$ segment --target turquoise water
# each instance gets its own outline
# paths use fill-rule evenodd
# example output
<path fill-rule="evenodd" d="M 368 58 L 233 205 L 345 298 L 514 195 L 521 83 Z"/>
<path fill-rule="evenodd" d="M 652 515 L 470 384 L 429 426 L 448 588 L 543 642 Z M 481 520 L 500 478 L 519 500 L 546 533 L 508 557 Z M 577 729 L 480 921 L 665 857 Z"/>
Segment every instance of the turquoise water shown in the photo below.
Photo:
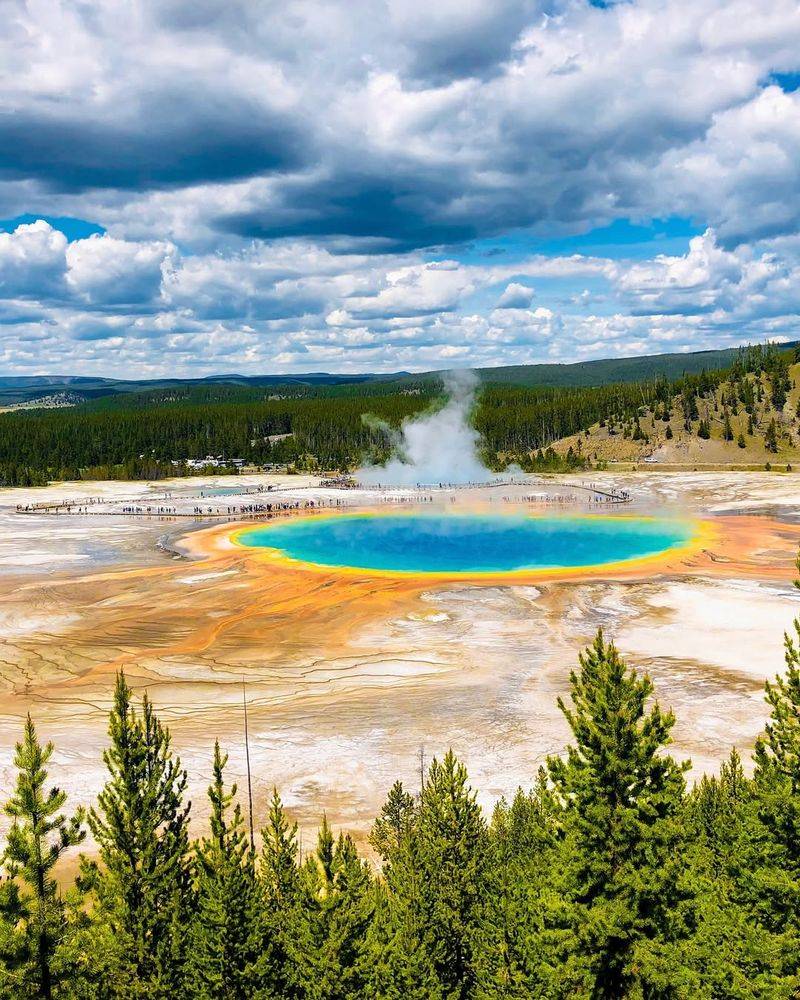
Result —
<path fill-rule="evenodd" d="M 693 532 L 690 523 L 678 520 L 637 518 L 555 517 L 532 518 L 523 515 L 425 514 L 353 515 L 302 519 L 247 529 L 237 537 L 242 545 L 275 549 L 291 559 L 318 565 L 420 573 L 437 572 L 504 572 L 517 570 L 564 568 L 610 563 L 653 555 L 688 542 Z"/>

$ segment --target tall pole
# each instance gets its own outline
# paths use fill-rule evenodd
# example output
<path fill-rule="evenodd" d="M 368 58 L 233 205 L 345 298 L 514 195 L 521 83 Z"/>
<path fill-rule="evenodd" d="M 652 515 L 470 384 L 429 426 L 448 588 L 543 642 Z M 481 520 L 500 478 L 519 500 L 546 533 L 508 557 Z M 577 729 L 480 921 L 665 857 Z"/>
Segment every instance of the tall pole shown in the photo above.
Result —
<path fill-rule="evenodd" d="M 420 745 L 418 753 L 419 761 L 420 791 L 420 796 L 421 798 L 424 790 L 425 758 L 425 750 L 424 745 Z"/>
<path fill-rule="evenodd" d="M 254 852 L 254 836 L 253 805 L 251 771 L 249 745 L 248 722 L 246 684 L 244 677 L 242 679 L 243 702 L 244 718 L 244 731 L 246 758 L 247 779 L 249 810 L 249 830 L 251 851 Z"/>

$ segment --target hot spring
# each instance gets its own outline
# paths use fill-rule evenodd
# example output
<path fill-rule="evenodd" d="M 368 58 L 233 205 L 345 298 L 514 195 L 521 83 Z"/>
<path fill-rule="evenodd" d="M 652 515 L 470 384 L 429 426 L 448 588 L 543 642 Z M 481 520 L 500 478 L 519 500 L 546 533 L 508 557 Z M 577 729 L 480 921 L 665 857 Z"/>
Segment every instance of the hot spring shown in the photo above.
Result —
<path fill-rule="evenodd" d="M 301 563 L 326 567 L 347 568 L 402 573 L 498 573 L 595 567 L 651 557 L 689 544 L 697 527 L 687 520 L 621 516 L 532 516 L 520 513 L 497 515 L 470 513 L 441 514 L 421 512 L 417 513 L 368 513 L 313 516 L 240 530 L 234 537 L 239 545 L 273 551 L 277 556 Z"/>

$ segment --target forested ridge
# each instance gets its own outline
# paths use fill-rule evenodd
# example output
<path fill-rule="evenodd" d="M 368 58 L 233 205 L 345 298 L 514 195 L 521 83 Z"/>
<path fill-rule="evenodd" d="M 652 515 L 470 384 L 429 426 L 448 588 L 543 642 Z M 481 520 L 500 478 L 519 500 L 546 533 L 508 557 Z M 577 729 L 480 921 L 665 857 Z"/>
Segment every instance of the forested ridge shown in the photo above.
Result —
<path fill-rule="evenodd" d="M 362 386 L 369 395 L 384 391 L 397 392 L 422 380 L 428 382 L 441 381 L 441 372 L 431 371 L 415 375 L 405 372 L 384 374 L 368 373 L 359 374 L 311 373 L 248 376 L 237 374 L 221 374 L 195 378 L 121 379 L 74 375 L 0 376 L 0 405 L 36 400 L 46 394 L 77 393 L 88 399 L 107 400 L 161 390 L 177 392 L 224 387 L 254 389 L 270 387 L 273 392 L 288 390 L 295 392 L 327 387 L 336 387 L 352 391 Z M 603 359 L 568 363 L 547 363 L 481 368 L 475 370 L 483 383 L 525 386 L 574 387 L 623 382 L 639 382 L 656 378 L 676 379 L 681 376 L 730 367 L 739 352 L 738 347 L 722 349 Z M 798 341 L 784 346 L 794 348 Z"/>
<path fill-rule="evenodd" d="M 50 480 L 163 478 L 186 470 L 172 464 L 213 455 L 259 465 L 273 463 L 301 470 L 349 470 L 366 461 L 381 461 L 389 456 L 389 440 L 379 421 L 397 427 L 406 419 L 442 401 L 442 381 L 419 379 L 398 383 L 284 387 L 210 385 L 170 387 L 96 400 L 77 407 L 0 414 L 0 482 L 6 485 L 40 485 Z M 792 384 L 788 374 L 792 353 L 766 346 L 741 350 L 731 368 L 668 379 L 574 388 L 540 388 L 486 384 L 479 393 L 471 420 L 480 434 L 486 463 L 497 470 L 516 462 L 524 469 L 587 465 L 591 451 L 560 456 L 550 449 L 553 443 L 599 424 L 638 440 L 643 438 L 642 419 L 667 421 L 678 411 L 689 434 L 708 435 L 710 399 L 719 411 L 717 392 L 724 383 L 732 386 L 722 405 L 726 413 L 740 405 L 752 416 L 762 415 L 764 396 L 772 408 L 773 427 L 748 427 L 748 433 L 779 436 L 781 412 Z M 381 419 L 365 423 L 367 413 Z"/>
<path fill-rule="evenodd" d="M 387 447 L 385 436 L 362 422 L 362 413 L 371 413 L 394 425 L 432 401 L 434 396 L 384 395 L 372 397 L 305 397 L 245 402 L 233 401 L 198 403 L 184 400 L 147 406 L 134 400 L 134 405 L 30 412 L 0 415 L 0 465 L 6 468 L 7 485 L 25 484 L 25 469 L 46 479 L 107 478 L 156 478 L 177 473 L 168 463 L 210 455 L 244 459 L 255 464 L 276 463 L 327 469 L 348 468 L 356 456 Z M 292 433 L 291 439 L 270 443 L 268 437 Z"/>
<path fill-rule="evenodd" d="M 225 776 L 226 756 L 217 744 L 209 754 L 211 823 L 199 841 L 190 837 L 187 777 L 151 702 L 136 699 L 120 673 L 109 724 L 106 785 L 88 814 L 71 810 L 57 782 L 52 745 L 43 745 L 30 717 L 15 753 L 16 782 L 4 808 L 10 820 L 0 884 L 0 997 L 71 1000 L 471 1000 L 514 998 L 609 1000 L 790 1000 L 800 986 L 800 621 L 786 640 L 786 670 L 765 686 L 770 718 L 754 747 L 752 777 L 734 748 L 718 774 L 687 786 L 687 764 L 668 752 L 675 717 L 655 703 L 650 679 L 628 668 L 601 632 L 580 657 L 563 710 L 572 733 L 569 746 L 532 776 L 533 785 L 483 816 L 463 765 L 450 750 L 430 765 L 420 789 L 393 785 L 369 837 L 378 865 L 360 858 L 352 839 L 322 821 L 315 849 L 301 857 L 297 831 L 275 790 L 267 814 L 255 817 L 256 836 L 251 843 L 249 818 Z M 79 878 L 64 892 L 54 880 L 64 853 L 78 849 L 89 829 L 97 846 L 96 857 L 82 859 Z"/>

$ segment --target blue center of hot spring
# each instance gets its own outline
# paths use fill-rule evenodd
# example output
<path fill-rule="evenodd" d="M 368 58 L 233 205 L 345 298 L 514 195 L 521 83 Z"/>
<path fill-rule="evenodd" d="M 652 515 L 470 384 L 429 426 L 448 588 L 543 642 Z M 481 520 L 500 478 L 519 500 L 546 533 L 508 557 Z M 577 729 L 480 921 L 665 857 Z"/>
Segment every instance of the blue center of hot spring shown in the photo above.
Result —
<path fill-rule="evenodd" d="M 246 529 L 237 538 L 246 546 L 274 549 L 294 560 L 326 566 L 415 573 L 448 572 L 496 572 L 593 566 L 650 556 L 687 543 L 693 534 L 690 523 L 678 520 L 620 517 L 533 517 L 522 515 L 438 514 L 432 513 L 375 515 L 365 514 L 307 518 Z"/>

